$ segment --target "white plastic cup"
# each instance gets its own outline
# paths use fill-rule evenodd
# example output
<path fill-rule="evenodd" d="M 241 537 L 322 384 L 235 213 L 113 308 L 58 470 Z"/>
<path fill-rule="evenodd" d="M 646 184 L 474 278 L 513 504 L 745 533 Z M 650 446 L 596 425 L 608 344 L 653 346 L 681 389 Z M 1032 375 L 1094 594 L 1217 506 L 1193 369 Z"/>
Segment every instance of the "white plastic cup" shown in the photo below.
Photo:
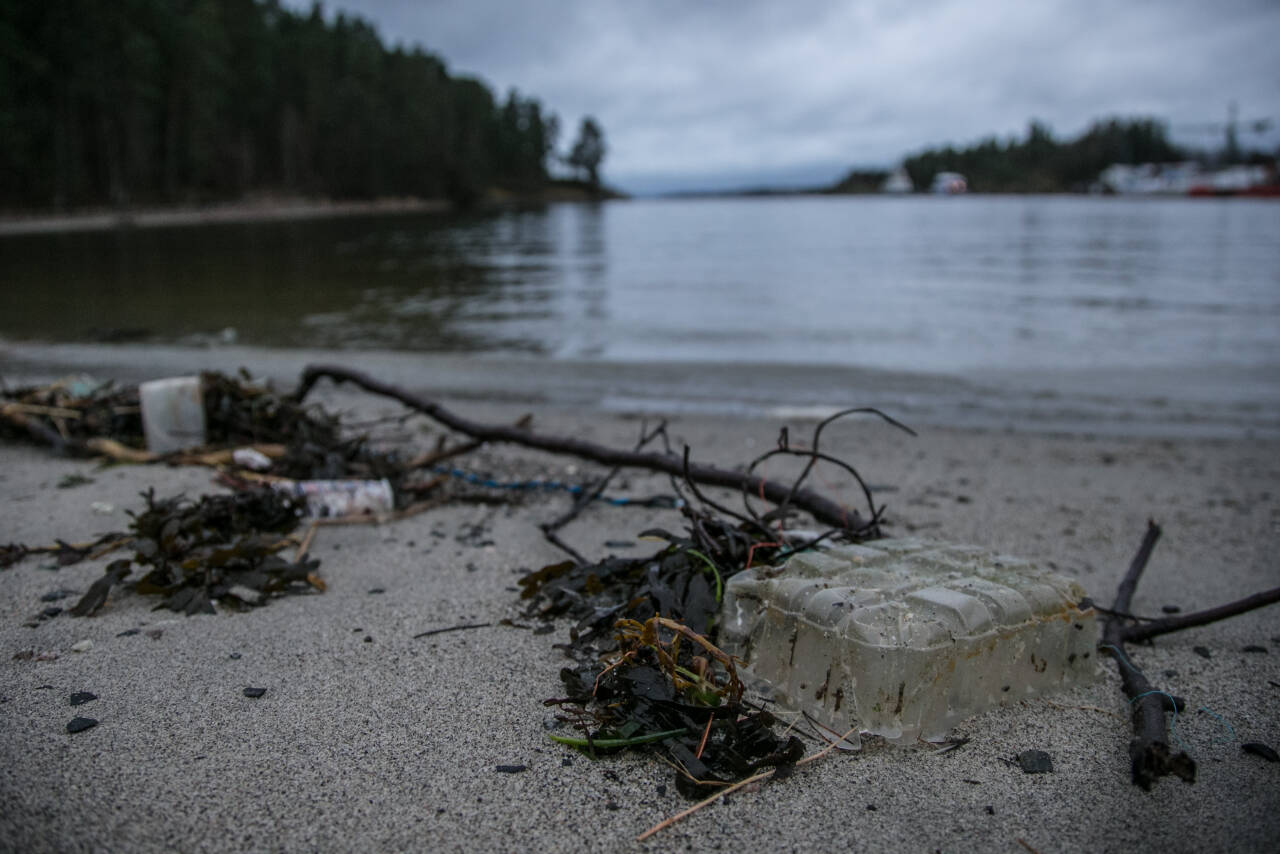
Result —
<path fill-rule="evenodd" d="M 139 386 L 141 413 L 147 448 L 154 453 L 162 454 L 204 444 L 206 440 L 206 426 L 200 376 L 169 378 L 145 382 Z"/>

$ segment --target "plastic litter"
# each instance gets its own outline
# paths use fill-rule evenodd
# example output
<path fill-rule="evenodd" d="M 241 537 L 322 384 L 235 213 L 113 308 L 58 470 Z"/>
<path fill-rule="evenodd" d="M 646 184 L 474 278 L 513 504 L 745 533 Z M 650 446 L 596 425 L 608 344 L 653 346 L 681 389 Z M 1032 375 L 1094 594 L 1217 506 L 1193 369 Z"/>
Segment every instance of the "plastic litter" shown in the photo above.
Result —
<path fill-rule="evenodd" d="M 205 444 L 206 425 L 200 376 L 170 378 L 145 382 L 139 385 L 139 398 L 145 439 L 149 451 L 162 454 Z"/>
<path fill-rule="evenodd" d="M 386 478 L 378 480 L 324 480 L 276 481 L 271 484 L 274 489 L 304 500 L 307 508 L 307 515 L 319 518 L 385 514 L 394 511 L 394 494 L 390 483 Z"/>
<path fill-rule="evenodd" d="M 783 707 L 808 713 L 840 734 L 854 728 L 900 743 L 918 738 L 942 739 L 955 724 L 988 708 L 1092 680 L 1096 675 L 1096 612 L 1077 606 L 1086 595 L 1078 583 L 1024 561 L 974 547 L 908 539 L 839 546 L 794 555 L 779 568 L 754 568 L 735 575 L 726 585 L 721 618 L 721 648 L 737 656 Z"/>

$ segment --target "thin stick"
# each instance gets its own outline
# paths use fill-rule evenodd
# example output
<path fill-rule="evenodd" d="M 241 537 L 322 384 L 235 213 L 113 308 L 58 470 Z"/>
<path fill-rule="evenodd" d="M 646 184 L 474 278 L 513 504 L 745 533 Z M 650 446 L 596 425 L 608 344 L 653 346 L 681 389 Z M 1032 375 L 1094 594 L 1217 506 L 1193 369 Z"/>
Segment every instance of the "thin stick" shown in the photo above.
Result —
<path fill-rule="evenodd" d="M 451 632 L 489 627 L 493 624 L 487 622 L 486 623 L 462 624 L 448 627 L 425 631 L 414 635 L 413 638 L 416 639 Z"/>
<path fill-rule="evenodd" d="M 313 521 L 294 555 L 294 562 L 297 563 L 303 559 L 308 551 L 319 527 L 318 521 Z"/>
<path fill-rule="evenodd" d="M 709 715 L 706 726 L 695 755 L 695 759 L 700 759 L 704 751 L 709 735 L 712 723 L 714 719 L 714 715 Z"/>
<path fill-rule="evenodd" d="M 1156 619 L 1142 624 L 1125 627 L 1123 633 L 1126 641 L 1141 642 L 1165 634 L 1214 622 L 1272 604 L 1280 601 L 1280 586 L 1216 607 L 1173 617 Z"/>
<path fill-rule="evenodd" d="M 719 799 L 752 783 L 772 777 L 776 772 L 777 768 L 772 768 L 767 771 L 749 777 L 719 791 L 694 805 L 655 825 L 636 837 L 636 842 L 641 842 Z M 835 749 L 838 744 L 846 739 L 857 730 L 856 726 L 849 730 L 837 741 L 830 744 L 820 751 L 797 761 L 794 766 L 799 767 L 822 758 Z"/>
<path fill-rule="evenodd" d="M 335 365 L 311 365 L 304 370 L 294 399 L 300 402 L 319 380 L 326 377 L 338 382 L 351 382 L 371 392 L 395 399 L 425 414 L 449 428 L 483 441 L 508 443 L 550 452 L 575 456 L 609 466 L 621 466 L 646 469 L 676 476 L 685 475 L 684 467 L 678 457 L 657 453 L 637 453 L 604 446 L 573 437 L 549 436 L 518 428 L 474 422 L 459 416 L 437 403 L 359 372 Z M 821 523 L 859 531 L 866 526 L 861 516 L 826 497 L 807 489 L 791 494 L 790 488 L 785 484 L 707 465 L 689 465 L 688 476 L 702 484 L 755 492 L 762 484 L 766 499 L 777 504 L 789 499 L 793 505 L 809 513 Z"/>

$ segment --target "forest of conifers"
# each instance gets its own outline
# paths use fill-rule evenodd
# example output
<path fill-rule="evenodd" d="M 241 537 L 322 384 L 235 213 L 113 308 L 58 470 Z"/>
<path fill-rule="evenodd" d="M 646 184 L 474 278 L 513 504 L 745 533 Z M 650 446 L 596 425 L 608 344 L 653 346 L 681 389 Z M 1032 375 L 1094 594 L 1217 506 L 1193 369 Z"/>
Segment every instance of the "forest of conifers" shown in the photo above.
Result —
<path fill-rule="evenodd" d="M 528 193 L 543 187 L 559 123 L 535 100 L 512 91 L 500 102 L 481 80 L 449 74 L 441 59 L 418 48 L 386 47 L 369 22 L 340 14 L 327 20 L 318 4 L 302 14 L 267 0 L 0 0 L 0 208 L 62 208 L 74 206 L 204 202 L 262 193 L 350 198 L 412 196 L 469 202 L 493 187 Z"/>

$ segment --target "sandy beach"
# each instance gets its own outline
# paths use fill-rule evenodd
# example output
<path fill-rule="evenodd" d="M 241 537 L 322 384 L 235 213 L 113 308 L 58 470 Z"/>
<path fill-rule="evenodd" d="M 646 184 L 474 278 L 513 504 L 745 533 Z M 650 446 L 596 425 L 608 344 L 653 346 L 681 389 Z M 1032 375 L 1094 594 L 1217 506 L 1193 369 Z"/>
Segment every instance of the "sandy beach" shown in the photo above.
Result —
<path fill-rule="evenodd" d="M 26 627 L 54 591 L 82 594 L 110 558 L 52 570 L 36 555 L 0 572 L 0 800 L 0 849 L 8 851 L 738 850 L 751 851 L 1267 851 L 1280 836 L 1280 765 L 1241 751 L 1243 741 L 1280 746 L 1280 609 L 1275 606 L 1133 648 L 1133 658 L 1159 686 L 1188 700 L 1174 732 L 1200 767 L 1194 785 L 1167 777 L 1148 793 L 1129 783 L 1129 714 L 1114 663 L 1104 658 L 1096 683 L 1048 698 L 1023 701 L 973 717 L 954 731 L 970 742 L 941 755 L 928 746 L 876 747 L 811 763 L 786 780 L 732 795 L 639 844 L 636 835 L 690 805 L 674 791 L 671 768 L 643 755 L 593 760 L 548 740 L 546 698 L 558 696 L 565 623 L 546 636 L 498 623 L 523 618 L 515 581 L 522 572 L 563 558 L 536 528 L 568 507 L 564 495 L 536 494 L 495 505 L 455 504 L 394 523 L 323 528 L 312 545 L 327 592 L 283 598 L 252 612 L 184 617 L 156 610 L 147 598 L 118 592 L 94 618 L 54 617 Z M 873 420 L 833 426 L 825 447 L 855 464 L 888 506 L 889 532 L 975 544 L 1028 558 L 1078 580 L 1092 597 L 1108 605 L 1151 517 L 1165 528 L 1133 608 L 1157 616 L 1166 605 L 1192 610 L 1238 598 L 1280 582 L 1280 441 L 1063 435 L 928 426 L 915 439 Z M 41 545 L 124 529 L 147 487 L 162 495 L 215 492 L 208 468 L 98 465 L 59 458 L 36 446 L 0 445 L 0 541 Z M 623 413 L 485 399 L 450 399 L 449 404 L 477 421 L 508 422 L 532 410 L 535 428 L 626 448 L 635 441 L 640 421 Z M 799 436 L 814 422 L 684 415 L 671 419 L 669 433 L 701 460 L 734 467 L 771 446 L 784 422 Z M 563 536 L 587 556 L 645 553 L 638 531 L 681 525 L 677 511 L 593 505 Z M 491 447 L 462 459 L 468 469 L 581 479 L 597 473 L 589 464 L 512 447 Z M 318 399 L 359 419 L 402 411 L 393 402 L 324 385 Z M 1031 747 L 1051 754 L 1053 773 L 1028 775 L 1005 760 Z M 634 472 L 618 488 L 634 496 L 666 491 L 664 478 Z M 55 366 L 0 366 L 10 387 L 46 378 Z M 441 431 L 420 417 L 404 425 L 405 441 L 427 447 Z M 295 365 L 266 361 L 246 365 L 253 372 L 285 378 Z M 414 639 L 415 634 L 465 623 L 491 623 L 489 627 Z M 855 500 L 848 483 L 831 477 L 814 487 Z M 396 377 L 425 395 L 439 377 Z M 79 715 L 99 725 L 70 735 L 66 724 Z M 70 473 L 93 478 L 86 486 L 56 487 Z M 92 692 L 98 699 L 72 708 L 75 692 Z M 166 365 L 139 363 L 135 373 L 163 373 Z"/>

